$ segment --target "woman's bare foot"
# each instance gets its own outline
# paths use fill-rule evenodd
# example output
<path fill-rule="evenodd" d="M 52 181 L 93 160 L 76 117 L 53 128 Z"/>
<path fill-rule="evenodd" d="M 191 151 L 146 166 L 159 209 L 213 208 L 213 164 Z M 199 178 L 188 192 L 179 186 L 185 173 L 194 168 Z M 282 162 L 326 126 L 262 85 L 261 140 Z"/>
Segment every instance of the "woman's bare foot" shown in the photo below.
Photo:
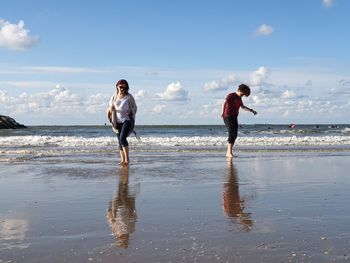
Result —
<path fill-rule="evenodd" d="M 231 154 L 226 154 L 226 157 L 228 158 L 232 158 L 235 157 Z"/>

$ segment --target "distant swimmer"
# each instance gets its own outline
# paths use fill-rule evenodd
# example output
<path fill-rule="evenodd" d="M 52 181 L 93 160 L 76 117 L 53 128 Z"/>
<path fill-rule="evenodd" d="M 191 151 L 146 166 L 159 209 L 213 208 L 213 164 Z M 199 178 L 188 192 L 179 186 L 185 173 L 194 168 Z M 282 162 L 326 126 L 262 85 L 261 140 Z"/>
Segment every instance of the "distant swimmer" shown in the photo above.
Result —
<path fill-rule="evenodd" d="M 291 129 L 296 128 L 296 124 L 291 124 L 290 123 L 289 128 L 293 128 Z"/>
<path fill-rule="evenodd" d="M 222 116 L 226 127 L 228 131 L 228 141 L 226 157 L 233 158 L 233 146 L 237 137 L 238 129 L 238 119 L 239 109 L 241 108 L 254 114 L 255 115 L 258 113 L 254 110 L 245 106 L 242 101 L 242 97 L 244 96 L 248 97 L 251 93 L 249 86 L 244 84 L 240 84 L 236 92 L 229 93 L 226 98 L 222 106 L 222 112 L 221 116 Z"/>

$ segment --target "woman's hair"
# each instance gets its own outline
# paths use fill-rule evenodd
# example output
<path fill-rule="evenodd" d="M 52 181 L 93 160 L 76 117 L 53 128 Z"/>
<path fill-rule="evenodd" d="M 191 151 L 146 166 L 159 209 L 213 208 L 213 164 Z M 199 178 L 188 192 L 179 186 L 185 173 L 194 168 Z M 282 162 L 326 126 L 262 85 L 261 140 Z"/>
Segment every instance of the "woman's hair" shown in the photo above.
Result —
<path fill-rule="evenodd" d="M 245 84 L 240 84 L 238 88 L 238 91 L 242 92 L 244 95 L 248 97 L 249 96 L 251 92 L 249 86 L 248 86 Z"/>
<path fill-rule="evenodd" d="M 117 91 L 118 91 L 118 87 L 120 84 L 124 84 L 126 86 L 125 93 L 128 94 L 129 89 L 129 85 L 127 81 L 124 79 L 120 79 L 116 84 Z"/>

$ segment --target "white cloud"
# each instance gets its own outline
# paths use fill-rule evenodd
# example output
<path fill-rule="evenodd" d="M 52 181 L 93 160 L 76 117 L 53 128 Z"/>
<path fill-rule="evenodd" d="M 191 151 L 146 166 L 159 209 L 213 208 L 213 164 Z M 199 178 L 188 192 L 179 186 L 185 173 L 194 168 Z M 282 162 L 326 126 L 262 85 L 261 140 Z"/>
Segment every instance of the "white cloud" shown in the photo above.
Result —
<path fill-rule="evenodd" d="M 213 116 L 217 118 L 219 118 L 221 113 L 222 108 L 222 104 L 224 100 L 222 99 L 217 99 L 212 102 L 213 103 L 203 105 L 200 111 L 200 115 L 205 116 Z"/>
<path fill-rule="evenodd" d="M 205 92 L 206 91 L 217 91 L 226 90 L 228 89 L 230 85 L 234 85 L 237 81 L 235 76 L 232 74 L 231 73 L 228 77 L 224 78 L 219 81 L 214 81 L 207 83 L 205 83 L 203 88 Z"/>
<path fill-rule="evenodd" d="M 281 115 L 286 118 L 290 116 L 290 112 L 291 111 L 287 110 Z"/>
<path fill-rule="evenodd" d="M 154 76 L 159 75 L 159 72 L 155 71 L 148 71 L 147 70 L 146 75 L 150 76 Z"/>
<path fill-rule="evenodd" d="M 2 47 L 14 50 L 24 50 L 28 49 L 32 47 L 36 44 L 38 43 L 39 39 L 37 36 L 30 36 L 29 34 L 29 30 L 25 29 L 24 26 L 25 26 L 23 21 L 21 20 L 16 24 L 12 24 L 9 22 L 1 19 L 0 22 L 0 47 Z"/>
<path fill-rule="evenodd" d="M 9 108 L 8 107 L 9 103 L 11 103 L 11 97 L 7 95 L 7 92 L 2 90 L 0 90 L 0 110 L 3 109 Z"/>
<path fill-rule="evenodd" d="M 103 94 L 97 93 L 99 94 L 92 95 L 87 98 L 85 104 L 84 102 L 85 107 L 85 111 L 90 114 L 94 114 L 99 113 L 106 111 L 107 105 L 108 100 L 109 102 L 109 96 L 105 94 Z"/>
<path fill-rule="evenodd" d="M 78 95 L 74 94 L 73 94 L 68 90 L 67 90 L 63 87 L 62 87 L 58 84 L 55 89 L 51 90 L 48 94 L 42 94 L 45 96 L 49 95 L 48 99 L 51 99 L 51 106 L 54 108 L 63 108 L 66 106 L 70 108 L 75 107 L 81 105 L 81 101 Z"/>
<path fill-rule="evenodd" d="M 83 109 L 83 99 L 76 94 L 72 94 L 70 91 L 59 85 L 56 85 L 56 87 L 48 92 L 44 92 L 32 94 L 23 93 L 17 96 L 9 96 L 6 92 L 0 91 L 0 101 L 3 101 L 7 103 L 1 103 L 0 108 L 0 112 L 3 111 L 9 110 L 16 114 L 27 114 L 34 113 L 62 115 L 70 115 L 74 112 L 81 112 Z"/>
<path fill-rule="evenodd" d="M 340 86 L 348 88 L 350 87 L 350 80 L 344 79 L 342 79 L 338 81 L 338 84 L 340 84 Z"/>
<path fill-rule="evenodd" d="M 168 85 L 166 90 L 164 91 L 166 92 L 156 94 L 158 97 L 164 100 L 169 101 L 184 101 L 189 100 L 188 95 L 188 91 L 183 89 L 181 84 L 178 82 L 174 83 L 174 82 Z"/>
<path fill-rule="evenodd" d="M 14 90 L 14 88 L 18 88 L 19 90 L 26 89 L 42 89 L 46 90 L 51 87 L 56 86 L 57 82 L 51 81 L 38 81 L 26 80 L 22 80 L 20 81 L 0 81 L 0 87 L 3 89 Z M 70 89 L 81 90 L 81 89 L 86 90 L 104 90 L 102 89 L 108 90 L 112 90 L 107 87 L 112 86 L 114 85 L 110 83 L 106 83 L 76 82 L 63 82 L 62 84 L 65 86 L 70 87 Z"/>
<path fill-rule="evenodd" d="M 258 86 L 261 85 L 262 82 L 267 79 L 270 74 L 270 70 L 267 68 L 263 66 L 261 67 L 260 67 L 255 71 L 253 72 L 251 76 L 250 85 L 254 86 Z"/>
<path fill-rule="evenodd" d="M 139 107 L 137 120 L 139 124 L 175 124 L 184 123 L 188 124 L 209 123 L 213 124 L 221 123 L 220 113 L 221 109 L 221 103 L 217 103 L 215 99 L 222 100 L 226 94 L 215 93 L 208 97 L 203 88 L 203 84 L 212 80 L 223 87 L 226 82 L 232 81 L 247 83 L 252 89 L 251 96 L 243 99 L 246 105 L 258 111 L 258 116 L 252 118 L 249 113 L 242 112 L 240 118 L 243 123 L 260 122 L 276 123 L 306 122 L 328 122 L 335 121 L 332 116 L 324 112 L 331 111 L 337 114 L 339 120 L 348 122 L 348 116 L 344 113 L 349 112 L 350 80 L 347 74 L 337 74 L 330 70 L 304 67 L 292 68 L 269 68 L 263 66 L 250 71 L 215 70 L 202 72 L 194 71 L 172 73 L 165 78 L 153 81 L 135 78 L 133 85 L 135 98 L 158 98 L 158 102 L 151 104 L 143 99 L 136 101 Z M 57 75 L 29 78 L 7 76 L 4 73 L 0 84 L 0 114 L 9 115 L 25 125 L 52 124 L 102 124 L 108 121 L 105 114 L 110 95 L 114 90 L 114 83 L 107 83 L 108 79 L 114 79 L 115 75 L 102 78 L 105 83 L 88 82 L 92 75 L 84 78 L 84 82 L 80 82 L 81 78 L 69 78 L 70 82 L 65 81 L 56 86 L 57 82 Z M 186 88 L 178 82 L 170 83 L 177 78 L 183 79 L 186 83 Z M 168 81 L 162 90 L 155 91 L 155 87 L 160 86 L 164 81 Z M 183 99 L 188 100 L 191 96 L 191 103 L 175 103 Z M 327 99 L 332 102 L 331 107 L 325 109 Z M 56 67 L 48 67 L 50 71 Z M 160 76 L 166 75 L 164 70 Z M 158 96 L 152 97 L 158 92 Z M 58 78 L 64 80 L 62 76 Z M 332 107 L 337 104 L 337 108 Z M 25 67 L 16 67 L 22 69 Z"/>
<path fill-rule="evenodd" d="M 152 110 L 152 112 L 159 113 L 161 113 L 166 106 L 167 105 L 156 105 Z"/>
<path fill-rule="evenodd" d="M 323 5 L 328 8 L 329 7 L 331 7 L 333 5 L 334 1 L 335 0 L 323 0 Z"/>
<path fill-rule="evenodd" d="M 312 80 L 308 80 L 305 84 L 305 87 L 308 88 L 312 88 L 313 85 Z"/>
<path fill-rule="evenodd" d="M 293 91 L 285 90 L 287 91 L 283 92 L 282 97 L 284 99 L 292 99 L 297 97 L 295 92 Z"/>
<path fill-rule="evenodd" d="M 262 24 L 254 33 L 255 36 L 267 35 L 271 35 L 274 31 L 274 28 L 266 24 Z"/>
<path fill-rule="evenodd" d="M 145 97 L 146 95 L 146 91 L 142 90 L 140 90 L 135 94 L 135 98 L 137 99 L 141 99 Z"/>
<path fill-rule="evenodd" d="M 337 95 L 335 96 L 340 97 L 338 100 L 339 102 L 343 98 L 347 101 L 350 94 L 350 80 L 344 79 L 340 79 L 342 80 L 337 81 L 337 84 L 331 87 L 330 90 L 331 93 Z"/>
<path fill-rule="evenodd" d="M 53 124 L 84 123 L 88 124 L 97 122 L 102 123 L 106 121 L 106 111 L 110 95 L 105 93 L 99 93 L 86 96 L 82 94 L 73 93 L 66 88 L 58 84 L 49 91 L 27 94 L 29 93 L 22 93 L 18 95 L 9 95 L 6 91 L 0 90 L 0 113 L 15 118 L 24 119 L 24 122 L 30 122 L 30 120 L 40 124 Z"/>

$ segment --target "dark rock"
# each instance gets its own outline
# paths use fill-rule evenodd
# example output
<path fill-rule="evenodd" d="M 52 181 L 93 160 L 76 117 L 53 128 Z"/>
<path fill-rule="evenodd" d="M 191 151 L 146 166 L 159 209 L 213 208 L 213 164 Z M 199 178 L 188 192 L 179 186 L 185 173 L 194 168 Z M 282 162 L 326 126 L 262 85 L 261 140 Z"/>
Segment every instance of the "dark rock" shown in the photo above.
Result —
<path fill-rule="evenodd" d="M 6 116 L 0 115 L 0 129 L 13 129 L 24 128 L 28 128 L 25 125 L 17 123 L 14 119 L 8 116 Z"/>

